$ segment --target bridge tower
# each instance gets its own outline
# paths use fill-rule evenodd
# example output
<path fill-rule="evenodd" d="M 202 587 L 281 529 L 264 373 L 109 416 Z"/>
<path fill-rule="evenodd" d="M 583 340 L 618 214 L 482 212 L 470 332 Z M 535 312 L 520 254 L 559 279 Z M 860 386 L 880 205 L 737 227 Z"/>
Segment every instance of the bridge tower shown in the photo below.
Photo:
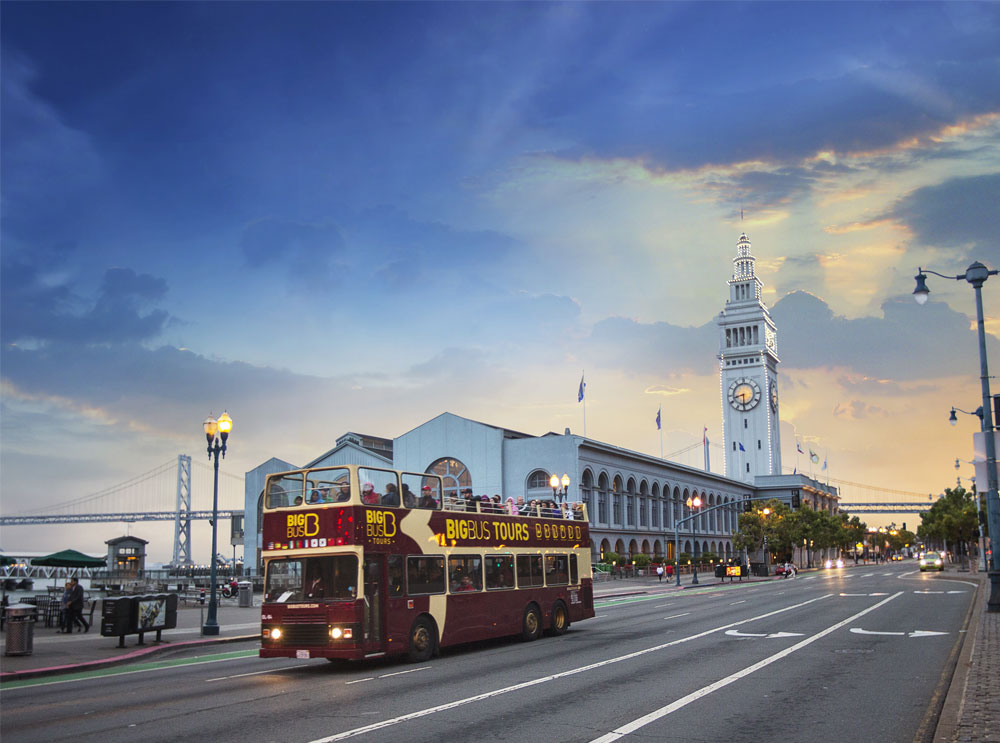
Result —
<path fill-rule="evenodd" d="M 175 527 L 172 565 L 176 567 L 192 565 L 190 541 L 191 529 L 191 456 L 182 454 L 178 456 Z"/>

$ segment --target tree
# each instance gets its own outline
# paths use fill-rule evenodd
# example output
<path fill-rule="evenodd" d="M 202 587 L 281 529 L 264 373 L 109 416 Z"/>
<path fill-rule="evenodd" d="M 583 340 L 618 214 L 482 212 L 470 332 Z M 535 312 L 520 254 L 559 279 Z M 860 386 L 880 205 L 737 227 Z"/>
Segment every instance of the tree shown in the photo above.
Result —
<path fill-rule="evenodd" d="M 958 546 L 961 554 L 967 555 L 970 543 L 975 541 L 978 536 L 978 509 L 973 493 L 965 490 L 961 485 L 954 488 L 947 488 L 933 505 L 930 510 L 920 515 L 922 521 L 917 533 L 922 538 L 942 541 L 946 547 L 950 543 Z"/>

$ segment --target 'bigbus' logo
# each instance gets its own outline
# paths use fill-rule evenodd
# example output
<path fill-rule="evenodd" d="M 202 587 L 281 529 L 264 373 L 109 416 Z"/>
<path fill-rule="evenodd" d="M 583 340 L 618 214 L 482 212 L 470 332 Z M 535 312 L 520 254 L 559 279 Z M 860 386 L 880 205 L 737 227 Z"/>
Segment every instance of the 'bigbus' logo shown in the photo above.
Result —
<path fill-rule="evenodd" d="M 397 531 L 395 514 L 391 511 L 383 511 L 370 509 L 366 511 L 366 534 L 370 542 L 376 544 L 390 544 Z"/>
<path fill-rule="evenodd" d="M 319 517 L 317 513 L 287 514 L 287 538 L 291 539 L 294 538 L 311 537 L 319 534 Z"/>

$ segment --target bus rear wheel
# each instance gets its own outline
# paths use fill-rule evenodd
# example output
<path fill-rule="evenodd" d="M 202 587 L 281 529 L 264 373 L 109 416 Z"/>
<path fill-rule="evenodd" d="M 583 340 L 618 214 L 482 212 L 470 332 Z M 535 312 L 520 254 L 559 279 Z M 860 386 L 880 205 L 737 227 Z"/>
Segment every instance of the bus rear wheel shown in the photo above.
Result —
<path fill-rule="evenodd" d="M 551 633 L 556 636 L 565 634 L 570 624 L 568 617 L 568 613 L 565 604 L 560 600 L 555 603 L 552 613 L 551 626 Z"/>
<path fill-rule="evenodd" d="M 531 604 L 525 609 L 522 626 L 521 639 L 526 642 L 535 640 L 540 636 L 542 629 L 542 621 L 541 614 L 536 604 Z"/>
<path fill-rule="evenodd" d="M 431 658 L 435 647 L 434 631 L 431 623 L 425 618 L 421 617 L 416 620 L 411 628 L 409 642 L 408 659 L 412 662 L 425 662 Z"/>

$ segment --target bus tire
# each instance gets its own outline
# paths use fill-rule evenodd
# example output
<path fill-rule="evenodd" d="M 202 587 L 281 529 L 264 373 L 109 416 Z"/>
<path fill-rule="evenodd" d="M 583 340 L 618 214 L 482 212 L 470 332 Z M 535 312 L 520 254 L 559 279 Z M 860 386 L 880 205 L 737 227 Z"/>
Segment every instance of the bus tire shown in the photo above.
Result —
<path fill-rule="evenodd" d="M 409 636 L 408 658 L 410 662 L 418 663 L 425 662 L 431 658 L 434 652 L 436 644 L 435 632 L 433 623 L 425 617 L 419 617 L 412 625 Z"/>
<path fill-rule="evenodd" d="M 563 601 L 559 600 L 553 606 L 550 630 L 552 635 L 557 636 L 564 635 L 570 624 L 567 609 Z"/>
<path fill-rule="evenodd" d="M 526 607 L 523 618 L 521 635 L 521 639 L 526 642 L 535 640 L 541 635 L 542 629 L 542 619 L 540 610 L 536 604 L 532 603 Z"/>

